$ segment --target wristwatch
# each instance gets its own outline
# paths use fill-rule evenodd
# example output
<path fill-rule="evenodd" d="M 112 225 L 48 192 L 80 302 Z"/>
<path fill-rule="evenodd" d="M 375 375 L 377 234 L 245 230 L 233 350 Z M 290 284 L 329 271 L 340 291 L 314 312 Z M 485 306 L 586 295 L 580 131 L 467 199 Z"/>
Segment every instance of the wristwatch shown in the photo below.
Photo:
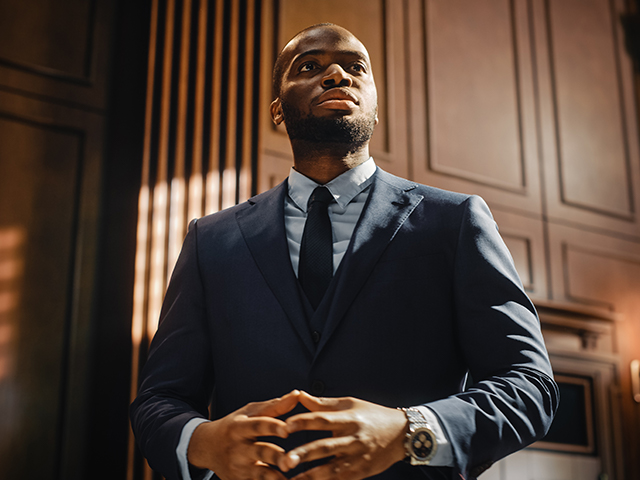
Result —
<path fill-rule="evenodd" d="M 406 456 L 404 460 L 412 465 L 428 465 L 434 456 L 437 450 L 437 444 L 435 436 L 421 412 L 415 408 L 400 408 L 406 415 L 408 422 L 408 430 L 406 434 L 405 445 Z"/>

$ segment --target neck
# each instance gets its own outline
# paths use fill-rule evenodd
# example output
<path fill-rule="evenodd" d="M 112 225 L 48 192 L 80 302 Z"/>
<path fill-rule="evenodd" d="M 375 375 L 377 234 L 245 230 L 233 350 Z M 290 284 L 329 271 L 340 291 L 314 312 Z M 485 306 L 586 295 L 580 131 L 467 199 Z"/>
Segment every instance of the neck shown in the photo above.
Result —
<path fill-rule="evenodd" d="M 324 185 L 343 173 L 365 162 L 370 156 L 368 142 L 357 146 L 341 143 L 335 143 L 327 142 L 321 143 L 298 140 L 291 140 L 294 157 L 294 168 L 300 173 L 320 184 Z"/>

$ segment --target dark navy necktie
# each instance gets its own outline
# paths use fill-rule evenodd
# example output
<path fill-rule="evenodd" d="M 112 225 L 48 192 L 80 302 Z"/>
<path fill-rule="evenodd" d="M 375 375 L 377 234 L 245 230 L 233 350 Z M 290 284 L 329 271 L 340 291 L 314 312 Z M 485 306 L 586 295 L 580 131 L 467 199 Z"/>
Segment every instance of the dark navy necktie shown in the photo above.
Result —
<path fill-rule="evenodd" d="M 331 224 L 328 212 L 328 205 L 334 198 L 326 187 L 317 187 L 313 192 L 308 203 L 307 215 L 301 243 L 298 276 L 301 285 L 314 310 L 316 309 L 322 299 L 333 276 L 333 248 Z"/>

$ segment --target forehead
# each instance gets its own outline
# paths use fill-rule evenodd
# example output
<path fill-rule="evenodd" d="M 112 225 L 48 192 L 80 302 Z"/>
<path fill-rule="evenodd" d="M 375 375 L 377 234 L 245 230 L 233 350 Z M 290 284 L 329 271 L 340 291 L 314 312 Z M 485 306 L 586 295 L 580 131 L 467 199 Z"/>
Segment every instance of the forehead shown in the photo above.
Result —
<path fill-rule="evenodd" d="M 340 27 L 328 26 L 322 26 L 305 31 L 299 34 L 286 45 L 283 52 L 286 56 L 286 64 L 289 65 L 297 59 L 304 56 L 309 53 L 314 54 L 320 53 L 327 54 L 348 54 L 360 57 L 370 63 L 368 52 L 365 47 L 355 36 L 345 29 Z"/>

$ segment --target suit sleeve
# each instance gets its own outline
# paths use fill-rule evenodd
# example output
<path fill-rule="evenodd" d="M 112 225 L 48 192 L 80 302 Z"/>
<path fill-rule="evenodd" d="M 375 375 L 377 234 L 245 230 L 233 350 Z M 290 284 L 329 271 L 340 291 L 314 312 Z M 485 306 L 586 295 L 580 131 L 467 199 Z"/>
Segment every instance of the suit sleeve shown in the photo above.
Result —
<path fill-rule="evenodd" d="M 465 479 L 473 478 L 497 460 L 533 442 L 546 434 L 558 405 L 558 393 L 542 336 L 536 311 L 525 293 L 509 252 L 497 231 L 497 227 L 485 202 L 480 197 L 472 196 L 466 201 L 454 262 L 454 295 L 456 332 L 460 349 L 474 383 L 463 392 L 428 404 L 438 417 L 452 445 L 456 469 Z"/>
<path fill-rule="evenodd" d="M 198 267 L 197 242 L 197 226 L 192 223 L 170 281 L 162 308 L 158 330 L 151 344 L 148 360 L 141 373 L 141 383 L 138 395 L 131 406 L 131 421 L 138 445 L 152 468 L 169 479 L 181 479 L 175 451 L 184 425 L 193 418 L 207 418 L 209 402 L 213 384 L 209 335 L 207 331 L 203 297 L 203 289 Z"/>

